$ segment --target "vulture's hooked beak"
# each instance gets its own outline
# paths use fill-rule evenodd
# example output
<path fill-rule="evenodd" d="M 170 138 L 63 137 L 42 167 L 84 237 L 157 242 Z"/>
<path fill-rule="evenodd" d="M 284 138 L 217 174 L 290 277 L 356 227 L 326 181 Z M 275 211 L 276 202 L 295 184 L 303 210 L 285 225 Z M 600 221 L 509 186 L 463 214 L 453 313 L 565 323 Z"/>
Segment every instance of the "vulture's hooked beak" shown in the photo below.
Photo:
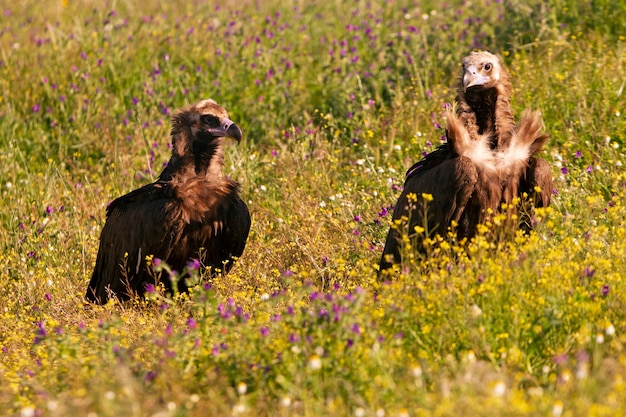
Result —
<path fill-rule="evenodd" d="M 228 137 L 233 139 L 240 143 L 242 136 L 242 132 L 240 128 L 232 120 L 225 118 L 222 119 L 220 128 L 212 129 L 211 133 L 212 133 L 214 137 Z"/>
<path fill-rule="evenodd" d="M 466 68 L 463 75 L 463 81 L 464 91 L 466 91 L 472 87 L 483 86 L 489 81 L 489 77 L 487 77 L 479 73 L 473 65 Z"/>

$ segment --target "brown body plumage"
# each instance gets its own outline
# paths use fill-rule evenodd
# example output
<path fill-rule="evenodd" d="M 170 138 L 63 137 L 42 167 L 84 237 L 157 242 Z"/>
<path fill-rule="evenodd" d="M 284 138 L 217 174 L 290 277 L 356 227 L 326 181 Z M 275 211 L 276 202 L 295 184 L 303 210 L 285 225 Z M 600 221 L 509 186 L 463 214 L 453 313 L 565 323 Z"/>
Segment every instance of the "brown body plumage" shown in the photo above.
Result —
<path fill-rule="evenodd" d="M 542 132 L 541 113 L 525 111 L 516 127 L 510 108 L 510 98 L 511 86 L 508 75 L 496 56 L 485 52 L 471 54 L 463 60 L 463 71 L 459 82 L 457 96 L 457 112 L 448 111 L 446 131 L 447 142 L 408 170 L 404 188 L 395 207 L 393 221 L 408 217 L 408 235 L 412 238 L 416 226 L 424 227 L 429 234 L 445 234 L 455 221 L 457 238 L 471 237 L 475 234 L 477 225 L 483 222 L 489 211 L 496 212 L 502 203 L 511 203 L 514 197 L 526 194 L 536 196 L 536 186 L 541 190 L 534 202 L 536 206 L 548 206 L 553 185 L 550 167 L 545 161 L 534 156 L 548 140 L 548 135 Z M 400 248 L 401 232 L 392 227 L 389 232 L 380 265 L 382 271 L 401 261 Z M 422 194 L 430 194 L 433 198 L 425 211 Z M 409 201 L 408 194 L 416 194 L 417 201 Z"/>
<path fill-rule="evenodd" d="M 175 112 L 172 121 L 172 156 L 156 182 L 144 186 L 114 200 L 107 208 L 107 219 L 100 236 L 100 245 L 94 270 L 86 294 L 88 301 L 104 303 L 113 296 L 124 299 L 143 294 L 148 283 L 156 284 L 146 257 L 159 258 L 180 273 L 191 260 L 197 259 L 206 266 L 213 267 L 214 273 L 226 273 L 231 268 L 233 260 L 242 255 L 251 224 L 249 212 L 246 205 L 239 196 L 238 183 L 222 176 L 225 137 L 240 141 L 242 136 L 240 128 L 230 120 L 226 111 L 212 100 L 205 100 Z M 187 289 L 186 282 L 177 283 L 179 292 Z M 164 277 L 165 288 L 171 289 L 171 282 Z"/>

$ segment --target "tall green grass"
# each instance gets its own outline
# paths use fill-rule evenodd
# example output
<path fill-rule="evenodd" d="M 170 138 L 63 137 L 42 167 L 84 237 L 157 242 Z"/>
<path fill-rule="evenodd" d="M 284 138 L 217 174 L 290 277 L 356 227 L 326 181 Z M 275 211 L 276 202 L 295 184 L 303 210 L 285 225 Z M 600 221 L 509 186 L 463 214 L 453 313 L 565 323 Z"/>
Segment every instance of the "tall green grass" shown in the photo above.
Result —
<path fill-rule="evenodd" d="M 0 38 L 0 414 L 26 416 L 207 415 L 292 416 L 623 415 L 626 365 L 626 260 L 624 147 L 626 135 L 624 4 L 618 1 L 440 2 L 291 1 L 219 2 L 148 1 L 140 5 L 86 0 L 51 3 L 16 2 L 2 6 Z M 542 155 L 553 167 L 556 190 L 551 207 L 534 213 L 537 226 L 529 235 L 511 233 L 495 224 L 486 226 L 472 243 L 443 245 L 426 258 L 415 255 L 393 282 L 378 281 L 377 265 L 406 168 L 441 143 L 444 105 L 452 101 L 461 58 L 476 48 L 501 55 L 513 79 L 513 112 L 518 117 L 524 108 L 541 109 L 551 140 Z M 176 108 L 210 97 L 222 104 L 244 131 L 244 142 L 227 148 L 225 172 L 240 182 L 254 220 L 247 247 L 231 274 L 172 299 L 157 291 L 134 303 L 97 307 L 84 304 L 83 296 L 93 265 L 108 201 L 154 179 L 169 156 L 169 116 Z M 197 280 L 204 271 L 186 271 Z"/>

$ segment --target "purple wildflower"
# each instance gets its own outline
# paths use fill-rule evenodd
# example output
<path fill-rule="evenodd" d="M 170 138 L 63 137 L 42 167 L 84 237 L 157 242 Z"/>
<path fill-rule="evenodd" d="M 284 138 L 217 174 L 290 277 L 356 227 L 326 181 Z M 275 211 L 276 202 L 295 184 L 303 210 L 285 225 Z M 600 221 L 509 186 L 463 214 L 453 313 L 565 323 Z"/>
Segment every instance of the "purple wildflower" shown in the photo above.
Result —
<path fill-rule="evenodd" d="M 187 263 L 187 268 L 191 270 L 198 270 L 200 267 L 201 266 L 199 260 L 197 259 L 193 259 L 193 260 Z"/>
<path fill-rule="evenodd" d="M 588 363 L 590 359 L 590 356 L 588 352 L 584 350 L 582 350 L 578 352 L 576 356 L 579 363 Z"/>
<path fill-rule="evenodd" d="M 606 297 L 607 296 L 608 296 L 610 289 L 609 285 L 605 285 L 607 284 L 603 285 L 601 292 L 602 296 Z"/>
<path fill-rule="evenodd" d="M 222 319 L 229 319 L 231 316 L 231 311 L 222 303 L 220 303 L 217 307 L 218 312 L 219 314 Z"/>
<path fill-rule="evenodd" d="M 553 359 L 554 363 L 558 365 L 563 365 L 567 363 L 568 357 L 567 353 L 560 353 L 562 354 L 555 355 Z"/>
<path fill-rule="evenodd" d="M 36 335 L 33 342 L 35 344 L 39 344 L 43 338 L 47 335 L 47 332 L 42 321 L 41 323 L 41 321 L 37 323 L 38 328 L 36 332 Z"/>

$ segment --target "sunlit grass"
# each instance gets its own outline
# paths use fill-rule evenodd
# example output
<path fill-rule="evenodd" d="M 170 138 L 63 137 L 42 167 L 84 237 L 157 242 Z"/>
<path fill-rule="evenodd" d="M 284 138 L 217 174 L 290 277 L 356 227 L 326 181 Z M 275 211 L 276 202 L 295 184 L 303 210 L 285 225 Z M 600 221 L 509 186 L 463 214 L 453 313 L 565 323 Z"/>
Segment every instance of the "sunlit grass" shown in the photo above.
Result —
<path fill-rule="evenodd" d="M 622 415 L 626 411 L 624 375 L 626 371 L 626 246 L 625 97 L 626 49 L 623 6 L 617 2 L 453 2 L 443 7 L 437 2 L 251 2 L 197 3 L 155 0 L 137 5 L 96 1 L 6 4 L 0 18 L 0 355 L 0 414 L 25 416 L 52 415 L 249 415 L 295 416 Z M 225 172 L 240 182 L 254 221 L 246 249 L 231 273 L 172 300 L 156 289 L 144 300 L 98 307 L 86 304 L 82 298 L 93 267 L 106 206 L 112 199 L 155 179 L 169 155 L 169 116 L 174 109 L 210 96 L 224 106 L 245 133 L 241 145 L 227 146 Z M 540 110 L 551 139 L 542 156 L 552 165 L 556 191 L 550 207 L 530 212 L 535 231 L 525 234 L 506 228 L 507 215 L 495 215 L 472 242 L 443 238 L 422 257 L 410 250 L 394 279 L 380 279 L 377 267 L 406 168 L 442 142 L 445 104 L 453 101 L 461 57 L 481 47 L 501 55 L 512 77 L 514 116 L 526 108 Z M 207 274 L 191 270 L 194 280 Z"/>

